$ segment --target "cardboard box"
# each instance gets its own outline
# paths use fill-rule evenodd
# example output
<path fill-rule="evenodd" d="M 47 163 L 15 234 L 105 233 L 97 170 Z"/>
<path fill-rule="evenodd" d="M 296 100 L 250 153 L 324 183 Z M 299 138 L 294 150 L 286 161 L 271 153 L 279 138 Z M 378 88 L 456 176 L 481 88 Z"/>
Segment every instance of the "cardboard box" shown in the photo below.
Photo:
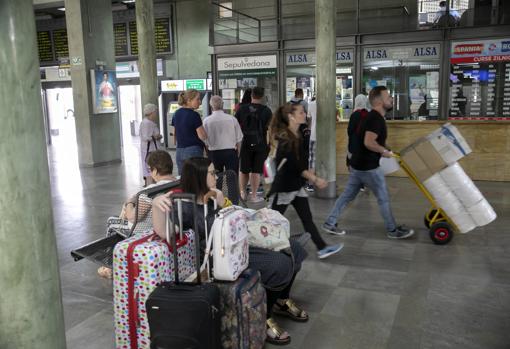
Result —
<path fill-rule="evenodd" d="M 419 139 L 401 151 L 402 158 L 408 165 L 422 183 L 436 173 L 455 163 L 472 151 L 466 141 L 455 126 L 448 123 L 427 136 Z"/>
<path fill-rule="evenodd" d="M 401 158 L 412 171 L 416 175 L 420 182 L 423 182 L 434 174 L 429 171 L 429 170 L 423 161 L 415 150 L 411 147 L 404 152 L 401 152 Z"/>
<path fill-rule="evenodd" d="M 440 154 L 429 140 L 425 138 L 421 138 L 414 143 L 401 151 L 401 155 L 402 159 L 414 173 L 419 180 L 423 182 L 435 174 L 448 166 Z"/>
<path fill-rule="evenodd" d="M 434 174 L 444 169 L 448 166 L 448 162 L 444 159 L 445 152 L 440 152 L 440 150 L 444 150 L 442 148 L 438 149 L 434 143 L 429 140 L 425 139 L 423 141 L 415 145 L 414 148 L 422 160 L 426 165 L 430 172 Z"/>

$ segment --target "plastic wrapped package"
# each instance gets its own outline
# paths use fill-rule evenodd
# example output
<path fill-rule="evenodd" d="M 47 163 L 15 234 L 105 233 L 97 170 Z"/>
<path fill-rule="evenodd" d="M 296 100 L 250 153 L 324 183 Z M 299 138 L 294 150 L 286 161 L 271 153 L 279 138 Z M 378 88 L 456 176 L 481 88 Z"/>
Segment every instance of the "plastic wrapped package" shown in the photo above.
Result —
<path fill-rule="evenodd" d="M 460 201 L 453 192 L 440 175 L 439 173 L 438 173 L 431 177 L 423 183 L 426 188 L 431 194 L 434 198 L 436 202 L 443 211 L 450 217 L 456 215 L 460 213 L 465 212 L 465 208 Z"/>
<path fill-rule="evenodd" d="M 447 123 L 427 136 L 427 138 L 441 155 L 444 161 L 448 164 L 453 164 L 465 156 L 472 152 L 472 150 L 467 142 L 455 126 L 450 123 Z"/>
<path fill-rule="evenodd" d="M 483 195 L 458 163 L 455 163 L 440 172 L 441 177 L 448 187 L 450 187 L 461 202 L 464 206 L 468 208 L 473 206 L 485 198 Z"/>
<path fill-rule="evenodd" d="M 477 225 L 466 210 L 453 215 L 449 217 L 457 227 L 459 232 L 462 233 L 466 233 L 476 228 L 478 226 Z"/>
<path fill-rule="evenodd" d="M 485 226 L 493 221 L 497 218 L 497 214 L 487 200 L 484 199 L 468 209 L 468 212 L 474 221 L 478 226 Z"/>

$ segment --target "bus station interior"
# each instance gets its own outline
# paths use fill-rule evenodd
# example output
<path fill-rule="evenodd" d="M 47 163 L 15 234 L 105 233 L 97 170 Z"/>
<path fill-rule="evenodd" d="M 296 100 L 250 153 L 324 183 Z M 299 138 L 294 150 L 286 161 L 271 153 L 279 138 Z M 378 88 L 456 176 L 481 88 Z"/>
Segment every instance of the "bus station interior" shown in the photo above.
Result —
<path fill-rule="evenodd" d="M 510 0 L 450 0 L 447 6 L 459 16 L 438 16 L 439 0 L 331 0 L 335 8 L 335 97 L 336 122 L 334 149 L 336 159 L 336 192 L 343 191 L 349 171 L 344 164 L 347 144 L 346 127 L 354 106 L 354 97 L 378 85 L 387 85 L 394 99 L 394 109 L 387 114 L 388 142 L 396 152 L 448 122 L 456 126 L 474 151 L 460 162 L 498 214 L 496 221 L 469 233 L 456 235 L 448 245 L 434 246 L 422 221 L 429 203 L 402 170 L 387 178 L 393 211 L 399 222 L 415 229 L 415 237 L 406 241 L 390 241 L 385 235 L 374 194 L 360 193 L 339 222 L 348 231 L 346 237 L 326 236 L 328 242 L 343 242 L 346 245 L 340 254 L 321 262 L 310 243 L 307 247 L 310 256 L 304 263 L 292 295 L 310 314 L 310 321 L 304 324 L 281 320 L 293 338 L 287 348 L 442 348 L 510 349 Z M 303 88 L 306 101 L 317 96 L 320 61 L 317 60 L 317 3 L 325 0 L 0 0 L 0 9 L 4 9 L 3 29 L 9 28 L 7 18 L 19 18 L 13 8 L 31 8 L 33 33 L 13 24 L 14 31 L 36 45 L 30 51 L 37 63 L 39 104 L 22 110 L 31 115 L 33 125 L 40 125 L 37 135 L 19 131 L 22 126 L 10 121 L 0 135 L 1 154 L 7 160 L 1 166 L 6 198 L 24 198 L 11 185 L 25 185 L 31 178 L 2 168 L 17 161 L 11 151 L 22 137 L 29 137 L 33 152 L 20 153 L 22 174 L 33 173 L 38 183 L 45 183 L 50 197 L 43 193 L 41 203 L 52 203 L 36 214 L 53 218 L 43 224 L 58 246 L 53 257 L 59 272 L 65 337 L 41 348 L 115 348 L 112 281 L 97 276 L 97 265 L 87 260 L 75 262 L 69 252 L 77 247 L 104 236 L 106 219 L 119 213 L 122 202 L 142 187 L 138 128 L 141 121 L 144 93 L 141 83 L 144 67 L 140 61 L 136 38 L 136 5 L 150 1 L 156 21 L 155 72 L 160 122 L 164 137 L 160 146 L 167 148 L 176 162 L 170 120 L 177 106 L 178 92 L 194 87 L 201 92 L 200 115 L 210 114 L 209 99 L 215 93 L 224 97 L 225 111 L 232 113 L 247 87 L 264 86 L 268 105 L 273 110 L 293 97 L 295 88 Z M 8 275 L 25 273 L 8 262 L 1 272 L 2 288 L 7 285 L 4 299 L 0 301 L 0 349 L 35 348 L 34 339 L 26 334 L 27 341 L 12 339 L 12 331 L 24 329 L 24 317 L 8 322 L 7 310 L 16 305 L 29 313 L 23 300 L 13 296 L 17 287 L 8 287 L 21 279 L 27 288 L 46 282 L 45 275 L 33 281 Z M 107 71 L 116 77 L 117 111 L 100 114 L 93 110 L 93 77 Z M 6 239 L 16 239 L 14 230 L 8 236 L 5 227 L 16 229 L 16 220 L 31 216 L 37 206 L 32 201 L 26 206 L 7 208 L 6 199 L 1 204 L 5 223 L 0 231 L 0 255 L 15 243 Z M 315 223 L 320 226 L 335 200 L 310 197 Z M 0 82 L 6 107 L 11 99 L 25 103 L 24 89 L 33 88 L 29 80 L 16 89 L 20 96 L 8 93 L 13 87 Z M 292 208 L 287 213 L 293 233 L 301 233 L 302 225 Z M 2 120 L 15 117 L 13 106 L 2 110 Z M 25 245 L 25 254 L 33 255 L 38 239 Z M 0 71 L 7 73 L 10 62 L 0 55 Z M 44 322 L 40 318 L 36 333 L 43 333 Z M 0 47 L 7 47 L 9 37 L 0 40 Z M 114 27 L 103 35 L 100 28 Z M 30 239 L 31 234 L 21 234 L 21 239 Z M 80 62 L 72 52 L 81 52 Z"/>

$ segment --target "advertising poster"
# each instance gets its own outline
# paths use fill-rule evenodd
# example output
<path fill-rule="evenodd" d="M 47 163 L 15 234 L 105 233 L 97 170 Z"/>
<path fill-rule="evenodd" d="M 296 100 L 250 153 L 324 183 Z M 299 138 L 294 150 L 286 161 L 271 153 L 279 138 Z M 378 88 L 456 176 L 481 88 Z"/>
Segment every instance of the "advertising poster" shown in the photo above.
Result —
<path fill-rule="evenodd" d="M 241 79 L 238 79 L 237 82 L 237 87 L 243 88 L 245 89 L 249 88 L 253 88 L 257 86 L 257 78 L 255 77 L 245 77 Z"/>
<path fill-rule="evenodd" d="M 310 77 L 305 77 L 301 76 L 296 78 L 296 84 L 297 88 L 300 88 L 304 90 L 308 88 L 310 88 Z"/>
<path fill-rule="evenodd" d="M 117 112 L 117 86 L 116 72 L 112 70 L 102 70 L 96 69 L 91 71 L 91 79 L 94 83 L 92 84 L 94 100 L 94 113 L 97 114 Z"/>
<path fill-rule="evenodd" d="M 286 80 L 286 90 L 288 91 L 292 91 L 292 95 L 293 94 L 296 88 L 296 78 L 294 77 L 288 77 Z"/>
<path fill-rule="evenodd" d="M 426 87 L 427 81 L 427 75 L 418 75 L 414 76 L 409 76 L 409 95 L 411 100 L 411 104 L 410 108 L 412 113 L 416 113 L 422 104 L 426 102 L 427 91 Z"/>

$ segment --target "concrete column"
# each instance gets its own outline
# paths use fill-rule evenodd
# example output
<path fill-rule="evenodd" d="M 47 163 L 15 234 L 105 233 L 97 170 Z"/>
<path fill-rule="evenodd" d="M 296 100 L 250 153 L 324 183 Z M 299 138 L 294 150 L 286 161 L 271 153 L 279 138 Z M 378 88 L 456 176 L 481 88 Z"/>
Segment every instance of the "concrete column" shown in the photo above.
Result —
<path fill-rule="evenodd" d="M 92 87 L 95 82 L 90 79 L 90 70 L 96 68 L 96 62 L 105 63 L 104 70 L 115 70 L 115 63 L 113 25 L 111 1 L 97 0 L 65 0 L 67 33 L 71 65 L 71 74 L 77 138 L 79 164 L 84 167 L 97 166 L 121 161 L 120 125 L 118 112 L 105 114 L 94 114 Z M 118 90 L 114 92 L 118 95 Z"/>
<path fill-rule="evenodd" d="M 154 33 L 154 21 L 153 0 L 136 0 L 136 17 L 138 41 L 138 61 L 140 76 L 140 81 L 142 108 L 145 104 L 150 103 L 158 105 L 158 98 L 156 57 L 156 53 Z"/>
<path fill-rule="evenodd" d="M 36 348 L 45 349 L 60 349 L 66 346 L 56 242 L 53 226 L 49 177 L 41 99 L 35 23 L 32 0 L 1 0 L 0 7 L 2 18 L 0 25 L 0 71 L 2 78 L 0 82 L 0 159 L 0 283 L 1 287 L 0 306 L 0 349 Z"/>
<path fill-rule="evenodd" d="M 336 109 L 335 105 L 336 89 L 336 9 L 335 2 L 330 0 L 315 0 L 316 51 L 317 68 L 317 121 L 316 130 L 317 134 L 316 171 L 319 176 L 325 178 L 328 182 L 328 188 L 316 192 L 319 197 L 331 198 L 336 196 Z"/>

